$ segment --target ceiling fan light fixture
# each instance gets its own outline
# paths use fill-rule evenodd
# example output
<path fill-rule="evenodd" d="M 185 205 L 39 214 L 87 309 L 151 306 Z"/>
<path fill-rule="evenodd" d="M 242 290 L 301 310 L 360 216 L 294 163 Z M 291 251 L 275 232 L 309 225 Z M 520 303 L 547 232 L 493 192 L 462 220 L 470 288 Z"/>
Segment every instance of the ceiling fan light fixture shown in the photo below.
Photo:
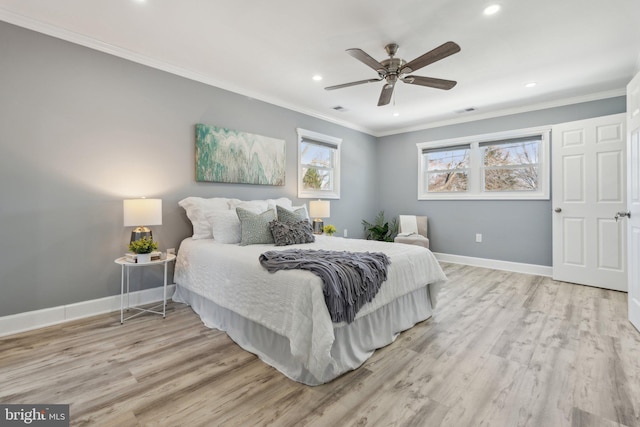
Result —
<path fill-rule="evenodd" d="M 399 117 L 400 115 L 400 113 L 396 111 L 394 112 L 393 112 L 392 116 L 395 117 Z"/>
<path fill-rule="evenodd" d="M 537 84 L 538 83 L 531 81 L 533 82 L 529 82 L 525 84 L 525 87 L 528 88 L 532 88 L 536 86 Z"/>
<path fill-rule="evenodd" d="M 312 79 L 315 81 L 320 81 L 324 78 L 321 75 L 317 74 L 315 75 L 313 75 Z"/>
<path fill-rule="evenodd" d="M 499 4 L 492 4 L 488 6 L 483 10 L 484 15 L 489 16 L 493 15 L 500 11 L 501 7 L 501 5 Z"/>
<path fill-rule="evenodd" d="M 352 48 L 345 50 L 349 55 L 375 71 L 378 75 L 378 79 L 368 79 L 326 87 L 325 90 L 334 90 L 372 82 L 386 81 L 382 89 L 377 106 L 388 105 L 392 98 L 395 85 L 398 80 L 406 84 L 421 86 L 445 90 L 450 90 L 456 85 L 457 81 L 422 76 L 406 75 L 448 57 L 460 51 L 460 46 L 454 42 L 448 41 L 416 58 L 409 62 L 394 56 L 397 52 L 399 46 L 393 42 L 385 47 L 389 58 L 380 62 L 359 48 Z"/>

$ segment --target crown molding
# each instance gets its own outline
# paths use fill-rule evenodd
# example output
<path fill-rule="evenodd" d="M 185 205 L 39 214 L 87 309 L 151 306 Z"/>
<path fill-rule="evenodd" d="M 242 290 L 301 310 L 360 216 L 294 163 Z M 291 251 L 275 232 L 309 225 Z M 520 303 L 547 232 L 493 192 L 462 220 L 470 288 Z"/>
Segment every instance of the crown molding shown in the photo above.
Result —
<path fill-rule="evenodd" d="M 242 88 L 225 81 L 217 80 L 209 76 L 162 61 L 62 28 L 0 8 L 0 20 L 15 25 L 124 59 L 143 65 L 237 94 L 341 126 L 371 135 L 378 138 L 388 136 L 475 121 L 515 114 L 621 96 L 626 94 L 625 88 L 562 99 L 519 107 L 504 109 L 457 118 L 426 123 L 392 130 L 384 132 L 378 132 L 354 123 L 330 117 L 313 110 L 304 109 L 274 97 L 268 97 Z M 636 73 L 640 68 L 640 53 L 636 65 Z"/>
<path fill-rule="evenodd" d="M 390 132 L 377 133 L 373 136 L 380 137 L 402 134 L 401 133 L 412 132 L 463 123 L 470 122 L 534 111 L 575 104 L 622 96 L 626 95 L 626 88 L 620 88 L 618 89 L 562 99 L 518 107 L 508 108 L 470 116 L 433 122 L 426 124 L 418 125 L 395 130 Z"/>

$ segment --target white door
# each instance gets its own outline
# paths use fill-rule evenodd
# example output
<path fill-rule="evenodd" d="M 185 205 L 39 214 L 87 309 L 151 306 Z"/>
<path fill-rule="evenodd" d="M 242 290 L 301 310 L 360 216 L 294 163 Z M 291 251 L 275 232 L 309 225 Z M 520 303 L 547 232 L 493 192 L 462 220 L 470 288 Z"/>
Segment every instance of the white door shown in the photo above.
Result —
<path fill-rule="evenodd" d="M 627 291 L 626 250 L 626 221 L 613 219 L 618 211 L 626 211 L 626 114 L 619 114 L 557 125 L 552 127 L 552 165 L 553 251 L 553 279 L 623 291 Z"/>
<path fill-rule="evenodd" d="M 627 151 L 628 159 L 627 164 L 628 210 L 630 214 L 628 220 L 628 262 L 629 268 L 628 279 L 629 289 L 628 293 L 629 319 L 634 326 L 640 330 L 640 231 L 640 74 L 638 74 L 627 87 L 627 122 L 628 128 Z"/>

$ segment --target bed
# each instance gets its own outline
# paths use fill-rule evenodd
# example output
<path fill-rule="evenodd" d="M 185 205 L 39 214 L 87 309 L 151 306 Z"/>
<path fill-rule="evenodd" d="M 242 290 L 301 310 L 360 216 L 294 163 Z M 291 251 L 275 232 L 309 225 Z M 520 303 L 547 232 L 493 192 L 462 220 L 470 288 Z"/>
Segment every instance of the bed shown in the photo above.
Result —
<path fill-rule="evenodd" d="M 254 244 L 243 246 L 236 243 L 220 243 L 223 239 L 190 237 L 183 240 L 179 248 L 174 278 L 177 287 L 172 300 L 190 305 L 206 326 L 225 331 L 233 341 L 291 379 L 311 386 L 326 383 L 346 372 L 357 368 L 369 358 L 375 350 L 393 342 L 399 333 L 430 317 L 438 287 L 446 278 L 433 254 L 427 249 L 411 245 L 343 238 L 320 235 L 311 243 L 288 246 L 275 246 L 271 244 Z M 326 250 L 360 252 L 384 252 L 390 259 L 387 278 L 373 300 L 362 307 L 352 323 L 333 323 L 324 300 L 322 279 L 311 272 L 302 270 L 289 270 L 270 273 L 258 262 L 260 255 L 268 251 L 292 249 Z"/>

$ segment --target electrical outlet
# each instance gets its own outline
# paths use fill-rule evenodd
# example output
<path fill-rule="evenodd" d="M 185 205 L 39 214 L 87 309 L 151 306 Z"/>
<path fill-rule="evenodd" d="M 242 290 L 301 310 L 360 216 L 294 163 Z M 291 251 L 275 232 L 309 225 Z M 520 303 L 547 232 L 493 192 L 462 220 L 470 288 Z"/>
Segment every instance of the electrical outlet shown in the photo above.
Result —
<path fill-rule="evenodd" d="M 348 236 L 348 231 L 349 230 L 345 229 L 344 228 L 343 237 L 347 238 Z"/>
<path fill-rule="evenodd" d="M 482 241 L 482 234 L 478 233 L 477 235 L 476 233 L 476 237 L 475 239 L 476 243 L 481 243 Z"/>

